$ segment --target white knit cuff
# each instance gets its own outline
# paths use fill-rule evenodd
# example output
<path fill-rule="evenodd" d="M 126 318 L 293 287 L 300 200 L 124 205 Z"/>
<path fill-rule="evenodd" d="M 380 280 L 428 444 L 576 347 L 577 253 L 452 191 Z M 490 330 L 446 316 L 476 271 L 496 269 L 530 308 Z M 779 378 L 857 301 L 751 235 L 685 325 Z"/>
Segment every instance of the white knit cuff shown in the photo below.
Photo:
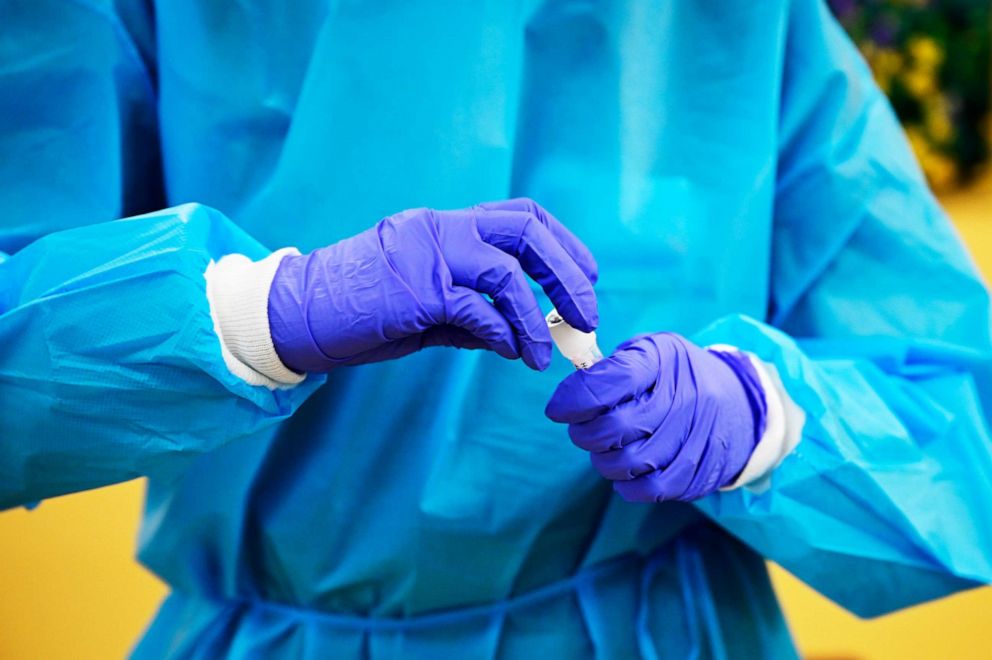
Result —
<path fill-rule="evenodd" d="M 255 263 L 243 254 L 230 254 L 209 263 L 205 273 L 208 300 L 215 331 L 219 338 L 224 362 L 231 372 L 249 384 L 276 389 L 295 385 L 304 380 L 306 374 L 299 374 L 286 367 L 279 358 L 272 341 L 268 316 L 268 299 L 271 286 L 279 265 L 285 256 L 301 254 L 294 248 L 284 248 Z"/>
<path fill-rule="evenodd" d="M 767 408 L 765 429 L 743 470 L 735 481 L 720 490 L 730 490 L 755 484 L 769 474 L 798 445 L 805 420 L 805 412 L 792 401 L 785 389 L 774 365 L 764 362 L 752 354 L 728 345 L 715 345 L 707 348 L 718 351 L 737 351 L 747 356 L 756 372 L 765 395 Z"/>

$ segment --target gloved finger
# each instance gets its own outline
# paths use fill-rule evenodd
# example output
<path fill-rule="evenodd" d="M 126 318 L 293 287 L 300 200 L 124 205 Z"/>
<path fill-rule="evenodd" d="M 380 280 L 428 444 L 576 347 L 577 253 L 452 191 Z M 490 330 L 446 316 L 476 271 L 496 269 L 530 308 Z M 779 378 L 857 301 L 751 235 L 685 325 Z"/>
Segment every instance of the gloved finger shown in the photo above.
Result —
<path fill-rule="evenodd" d="M 620 448 L 635 440 L 648 437 L 655 431 L 667 412 L 668 405 L 652 405 L 649 394 L 628 402 L 625 402 L 589 421 L 569 425 L 568 429 L 569 435 L 575 445 L 589 452 L 604 452 Z"/>
<path fill-rule="evenodd" d="M 565 423 L 587 422 L 619 405 L 661 385 L 668 385 L 661 395 L 671 397 L 671 378 L 660 378 L 661 361 L 654 345 L 645 337 L 616 352 L 587 369 L 574 372 L 560 383 L 546 407 L 545 414 L 554 421 Z"/>
<path fill-rule="evenodd" d="M 446 299 L 447 307 L 447 323 L 462 329 L 484 342 L 487 348 L 508 359 L 522 357 L 513 328 L 504 316 L 478 293 L 470 289 L 457 287 Z"/>
<path fill-rule="evenodd" d="M 466 330 L 456 326 L 444 324 L 430 327 L 420 335 L 420 344 L 422 348 L 438 346 L 451 347 L 466 349 L 485 349 L 492 350 L 489 343 Z"/>
<path fill-rule="evenodd" d="M 598 324 L 598 311 L 595 293 L 588 278 L 573 258 L 543 223 L 532 213 L 514 211 L 495 210 L 476 213 L 476 225 L 482 240 L 517 258 L 526 273 L 540 285 L 565 320 L 574 327 L 585 332 L 592 332 Z"/>
<path fill-rule="evenodd" d="M 656 470 L 630 480 L 614 481 L 612 488 L 628 502 L 660 502 L 677 499 L 684 490 L 691 476 L 691 471 L 685 463 L 676 462 L 664 471 Z"/>
<path fill-rule="evenodd" d="M 706 448 L 706 439 L 711 430 L 709 426 L 699 427 L 693 426 L 689 435 L 667 467 L 650 472 L 627 481 L 614 481 L 614 489 L 627 501 L 656 502 L 687 499 L 686 496 L 705 456 Z"/>
<path fill-rule="evenodd" d="M 530 198 L 516 198 L 514 199 L 483 203 L 478 206 L 490 210 L 519 211 L 533 214 L 554 236 L 579 266 L 591 284 L 595 284 L 598 279 L 598 266 L 591 252 L 567 227 L 540 205 Z"/>
<path fill-rule="evenodd" d="M 510 347 L 511 350 L 497 342 L 481 338 L 462 328 L 452 325 L 439 325 L 430 327 L 422 333 L 387 342 L 376 347 L 350 356 L 344 360 L 334 361 L 335 365 L 344 366 L 371 363 L 401 358 L 425 348 L 437 346 L 447 346 L 466 349 L 482 349 L 491 350 L 509 359 L 516 359 L 520 357 L 515 345 Z M 510 340 L 515 342 L 511 329 Z M 483 300 L 484 305 L 490 304 Z"/>
<path fill-rule="evenodd" d="M 472 222 L 441 223 L 444 229 L 450 231 L 453 240 L 444 242 L 445 250 L 443 257 L 449 269 L 453 283 L 488 295 L 496 308 L 514 328 L 521 356 L 528 365 L 537 370 L 543 370 L 550 364 L 552 345 L 550 333 L 542 313 L 520 262 L 505 252 L 481 239 L 475 219 L 484 212 L 474 208 L 470 214 Z M 456 219 L 465 220 L 464 214 L 455 214 Z"/>
<path fill-rule="evenodd" d="M 518 261 L 495 247 L 480 241 L 471 259 L 461 259 L 458 267 L 451 270 L 454 284 L 486 294 L 492 299 L 493 305 L 514 330 L 521 356 L 526 364 L 535 370 L 544 370 L 550 364 L 552 345 L 550 334 L 536 298 Z"/>
<path fill-rule="evenodd" d="M 624 447 L 600 453 L 591 453 L 590 458 L 592 465 L 604 478 L 615 481 L 623 481 L 630 480 L 660 468 L 650 448 L 648 438 L 641 438 L 630 442 Z"/>
<path fill-rule="evenodd" d="M 689 407 L 671 409 L 659 427 L 644 437 L 633 440 L 621 447 L 598 453 L 591 454 L 592 465 L 606 478 L 613 480 L 629 480 L 658 469 L 665 469 L 673 462 L 684 444 L 692 421 L 693 408 Z"/>

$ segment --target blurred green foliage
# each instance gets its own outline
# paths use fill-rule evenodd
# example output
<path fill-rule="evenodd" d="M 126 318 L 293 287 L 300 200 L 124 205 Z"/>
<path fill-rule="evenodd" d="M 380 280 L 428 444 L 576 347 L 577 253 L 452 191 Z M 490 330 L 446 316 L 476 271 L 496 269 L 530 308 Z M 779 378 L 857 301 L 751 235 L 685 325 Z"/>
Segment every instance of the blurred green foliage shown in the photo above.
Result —
<path fill-rule="evenodd" d="M 881 88 L 888 94 L 927 175 L 935 189 L 943 189 L 968 180 L 989 160 L 992 141 L 992 19 L 992 1 L 983 0 L 830 0 L 834 12 L 856 42 L 869 63 Z"/>

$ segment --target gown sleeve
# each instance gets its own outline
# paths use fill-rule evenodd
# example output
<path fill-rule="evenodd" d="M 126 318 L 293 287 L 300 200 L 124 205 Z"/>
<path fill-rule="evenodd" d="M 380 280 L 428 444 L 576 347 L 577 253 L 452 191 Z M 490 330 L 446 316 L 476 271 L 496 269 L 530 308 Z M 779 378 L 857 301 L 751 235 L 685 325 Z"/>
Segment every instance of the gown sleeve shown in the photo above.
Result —
<path fill-rule="evenodd" d="M 154 32 L 148 2 L 38 1 L 6 3 L 0 11 L 3 37 L 0 41 L 0 509 L 144 475 L 181 470 L 190 458 L 252 433 L 289 415 L 323 379 L 310 377 L 293 389 L 251 386 L 227 367 L 207 301 L 205 273 L 211 261 L 233 252 L 262 260 L 269 252 L 218 211 L 192 204 L 118 221 L 165 205 L 157 134 Z"/>
<path fill-rule="evenodd" d="M 897 121 L 862 59 L 821 3 L 794 2 L 784 70 L 770 303 L 767 323 L 738 316 L 722 319 L 695 337 L 701 344 L 726 343 L 746 349 L 774 368 L 787 395 L 806 413 L 799 443 L 766 478 L 748 487 L 708 497 L 698 505 L 721 525 L 825 595 L 859 615 L 874 616 L 992 580 L 992 446 L 988 422 L 992 404 L 992 346 L 988 289 L 917 168 Z"/>
<path fill-rule="evenodd" d="M 190 204 L 142 216 L 55 232 L 31 244 L 0 263 L 0 460 L 0 509 L 150 474 L 180 469 L 189 458 L 251 434 L 290 415 L 324 379 L 311 376 L 295 387 L 273 389 L 249 384 L 228 369 L 208 302 L 205 273 L 210 262 L 232 252 L 260 259 L 269 252 L 217 211 L 201 205 Z"/>

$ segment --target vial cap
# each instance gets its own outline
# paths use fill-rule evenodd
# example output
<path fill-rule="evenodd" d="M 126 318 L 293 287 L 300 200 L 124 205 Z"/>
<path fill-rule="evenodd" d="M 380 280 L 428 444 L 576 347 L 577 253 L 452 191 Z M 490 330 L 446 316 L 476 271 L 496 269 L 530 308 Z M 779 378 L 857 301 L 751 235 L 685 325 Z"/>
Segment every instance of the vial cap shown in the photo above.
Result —
<path fill-rule="evenodd" d="M 560 353 L 578 369 L 587 369 L 603 358 L 602 354 L 598 346 L 595 332 L 585 333 L 569 325 L 554 309 L 545 317 L 553 341 Z"/>

